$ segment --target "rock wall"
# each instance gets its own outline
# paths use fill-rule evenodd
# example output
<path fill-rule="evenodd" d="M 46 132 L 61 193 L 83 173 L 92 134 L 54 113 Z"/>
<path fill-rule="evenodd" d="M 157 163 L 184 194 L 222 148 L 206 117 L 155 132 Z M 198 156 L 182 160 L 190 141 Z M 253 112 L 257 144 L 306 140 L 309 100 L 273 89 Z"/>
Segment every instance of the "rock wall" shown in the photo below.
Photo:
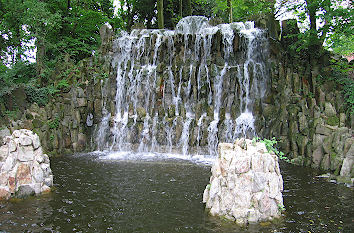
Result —
<path fill-rule="evenodd" d="M 26 129 L 31 130 L 39 136 L 43 149 L 46 153 L 55 155 L 62 154 L 69 154 L 77 152 L 92 150 L 91 143 L 94 127 L 99 123 L 102 116 L 103 96 L 102 90 L 104 84 L 109 85 L 110 81 L 115 79 L 112 75 L 109 75 L 111 71 L 112 30 L 105 24 L 100 31 L 102 43 L 96 55 L 81 61 L 77 64 L 72 64 L 68 62 L 62 64 L 60 68 L 69 74 L 64 78 L 72 84 L 68 87 L 62 88 L 49 99 L 49 103 L 44 106 L 40 106 L 35 103 L 27 107 L 17 119 L 0 128 L 0 146 L 2 142 L 1 138 L 10 134 L 16 130 L 21 129 Z M 25 98 L 24 90 L 21 98 Z"/>
<path fill-rule="evenodd" d="M 75 152 L 79 152 L 91 149 L 91 137 L 93 129 L 93 125 L 99 123 L 102 113 L 101 109 L 103 104 L 101 88 L 103 80 L 107 79 L 106 75 L 109 73 L 110 65 L 109 59 L 101 56 L 83 60 L 77 65 L 76 84 L 62 90 L 49 99 L 49 103 L 44 106 L 39 106 L 35 103 L 29 106 L 24 112 L 19 120 L 13 121 L 2 130 L 0 132 L 0 138 L 18 129 L 26 129 L 31 130 L 37 134 L 40 138 L 44 151 L 50 154 L 70 154 Z"/>
<path fill-rule="evenodd" d="M 271 73 L 270 71 L 271 83 L 270 92 L 262 104 L 259 116 L 265 119 L 266 127 L 262 128 L 260 134 L 268 138 L 275 137 L 281 140 L 280 146 L 282 151 L 290 158 L 292 162 L 300 165 L 309 166 L 316 168 L 346 177 L 346 182 L 351 182 L 350 179 L 354 177 L 353 161 L 354 149 L 354 136 L 353 132 L 354 120 L 354 115 L 346 112 L 343 95 L 334 82 L 326 82 L 321 84 L 318 78 L 320 74 L 330 74 L 329 58 L 331 54 L 325 53 L 315 61 L 301 61 L 293 54 L 287 48 L 291 42 L 288 38 L 281 41 L 272 41 L 271 46 Z"/>
<path fill-rule="evenodd" d="M 233 66 L 227 69 L 223 78 L 217 126 L 219 131 L 213 132 L 211 124 L 216 118 L 213 110 L 215 106 L 209 100 L 217 91 L 212 77 L 216 77 L 225 64 L 224 36 L 218 32 L 205 42 L 210 42 L 211 50 L 205 64 L 210 71 L 208 84 L 206 71 L 202 71 L 198 81 L 197 77 L 202 63 L 190 59 L 194 53 L 188 51 L 196 46 L 196 36 L 190 35 L 186 37 L 179 35 L 175 36 L 173 45 L 156 34 L 152 35 L 144 48 L 148 62 L 153 63 L 154 58 L 158 63 L 156 70 L 156 81 L 144 82 L 136 93 L 136 106 L 129 106 L 127 127 L 128 131 L 122 135 L 136 144 L 147 141 L 152 145 L 157 142 L 161 145 L 173 144 L 183 148 L 186 144 L 191 147 L 188 152 L 194 152 L 190 149 L 206 146 L 217 137 L 218 142 L 234 139 L 233 131 L 228 130 L 229 125 L 236 125 L 234 120 L 240 113 L 242 86 L 236 75 L 238 68 Z M 280 147 L 294 163 L 321 169 L 350 179 L 354 177 L 353 162 L 354 139 L 353 135 L 354 117 L 346 113 L 342 94 L 332 83 L 321 84 L 316 80 L 319 74 L 330 69 L 328 65 L 329 55 L 325 53 L 314 65 L 310 62 L 301 62 L 288 47 L 293 41 L 282 34 L 282 40 L 278 40 L 279 32 L 274 22 L 268 23 L 262 19 L 257 25 L 267 28 L 272 25 L 273 29 L 269 29 L 270 39 L 261 41 L 262 46 L 270 46 L 261 51 L 262 59 L 267 55 L 267 67 L 265 71 L 270 77 L 265 83 L 267 88 L 264 97 L 252 102 L 252 111 L 255 116 L 255 128 L 259 136 L 268 138 L 275 137 L 281 140 Z M 112 62 L 117 45 L 113 48 L 113 33 L 106 24 L 100 31 L 102 37 L 101 56 L 84 60 L 77 65 L 76 82 L 69 88 L 63 90 L 52 99 L 49 104 L 43 107 L 34 104 L 26 110 L 20 121 L 13 122 L 0 132 L 0 137 L 21 128 L 31 129 L 38 134 L 46 152 L 65 154 L 87 150 L 107 148 L 112 144 L 112 131 L 116 123 L 117 71 Z M 232 42 L 233 52 L 231 56 L 237 61 L 245 61 L 245 38 L 236 33 Z M 145 124 L 153 125 L 156 112 L 159 116 L 155 131 L 150 130 L 146 136 Z M 149 100 L 144 102 L 146 98 L 145 91 L 149 85 L 154 86 L 149 93 L 157 100 L 153 103 Z M 187 112 L 188 103 L 193 103 L 195 114 L 191 117 Z M 297 32 L 283 23 L 283 33 Z M 174 49 L 174 55 L 171 62 L 167 54 L 169 46 Z M 186 102 L 174 105 L 178 93 Z M 183 66 L 186 55 L 186 62 L 194 63 L 193 70 L 188 66 Z M 143 81 L 152 72 L 141 72 Z M 103 123 L 107 125 L 106 130 L 100 131 Z M 167 66 L 170 62 L 173 66 L 170 73 Z M 171 82 L 171 72 L 176 80 Z M 160 39 L 160 47 L 155 46 Z M 163 55 L 155 57 L 155 52 Z M 148 110 L 144 107 L 154 105 Z M 135 67 L 139 68 L 141 64 L 137 63 Z M 98 134 L 105 135 L 99 139 Z M 181 137 L 185 133 L 188 137 Z M 111 144 L 107 146 L 109 139 Z"/>
<path fill-rule="evenodd" d="M 4 138 L 4 145 L 0 147 L 0 200 L 6 200 L 13 197 L 23 198 L 30 195 L 39 194 L 43 192 L 48 192 L 53 184 L 53 177 L 50 166 L 50 162 L 48 156 L 43 153 L 38 136 L 31 131 L 24 129 L 14 131 L 12 135 Z"/>
<path fill-rule="evenodd" d="M 236 222 L 241 225 L 263 221 L 268 221 L 274 218 L 280 217 L 283 206 L 283 200 L 282 196 L 283 186 L 283 182 L 278 163 L 278 157 L 274 154 L 268 153 L 264 144 L 259 142 L 253 142 L 247 139 L 238 139 L 234 144 L 228 143 L 219 143 L 219 155 L 211 170 L 212 174 L 210 181 L 204 192 L 203 201 L 211 215 L 221 216 Z"/>

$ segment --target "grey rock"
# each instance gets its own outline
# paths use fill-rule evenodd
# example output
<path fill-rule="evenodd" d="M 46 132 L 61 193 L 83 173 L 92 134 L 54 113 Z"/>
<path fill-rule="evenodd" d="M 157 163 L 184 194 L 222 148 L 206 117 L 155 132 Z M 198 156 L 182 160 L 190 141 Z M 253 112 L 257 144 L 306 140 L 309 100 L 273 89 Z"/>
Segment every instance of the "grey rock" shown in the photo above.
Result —
<path fill-rule="evenodd" d="M 353 168 L 354 160 L 354 155 L 347 155 L 345 159 L 343 161 L 342 167 L 340 172 L 340 176 L 344 176 L 349 177 L 351 176 L 351 172 Z"/>
<path fill-rule="evenodd" d="M 10 136 L 11 134 L 9 129 L 7 128 L 3 128 L 5 129 L 1 129 L 0 132 L 0 146 L 3 145 L 3 138 L 7 137 L 5 136 Z"/>
<path fill-rule="evenodd" d="M 318 124 L 316 128 L 316 131 L 314 131 L 318 134 L 327 135 L 327 136 L 331 134 L 331 133 L 335 130 L 327 125 Z"/>
<path fill-rule="evenodd" d="M 327 117 L 332 117 L 336 115 L 337 114 L 335 109 L 332 105 L 331 103 L 327 102 L 326 101 L 324 105 L 325 109 L 324 112 Z"/>
<path fill-rule="evenodd" d="M 15 194 L 16 197 L 19 198 L 26 198 L 26 197 L 35 195 L 35 191 L 33 187 L 30 185 L 22 185 L 18 187 L 18 191 Z"/>
<path fill-rule="evenodd" d="M 87 105 L 87 99 L 85 98 L 77 98 L 77 107 L 86 107 Z"/>
<path fill-rule="evenodd" d="M 88 127 L 89 127 L 93 126 L 93 119 L 94 117 L 92 113 L 90 113 L 87 115 L 86 124 Z"/>
<path fill-rule="evenodd" d="M 320 146 L 316 148 L 313 153 L 312 156 L 313 167 L 317 168 L 319 167 L 322 160 L 324 153 L 323 155 L 323 151 L 322 146 Z"/>

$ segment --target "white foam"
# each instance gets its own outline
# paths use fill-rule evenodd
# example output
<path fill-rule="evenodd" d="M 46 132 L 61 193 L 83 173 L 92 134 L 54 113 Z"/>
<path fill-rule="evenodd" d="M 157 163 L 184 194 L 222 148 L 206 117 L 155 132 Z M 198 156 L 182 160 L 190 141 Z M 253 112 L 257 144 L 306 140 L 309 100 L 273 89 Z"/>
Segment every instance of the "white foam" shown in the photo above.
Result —
<path fill-rule="evenodd" d="M 110 160 L 137 161 L 149 161 L 170 160 L 182 160 L 205 165 L 212 165 L 216 158 L 208 155 L 188 155 L 169 153 L 142 152 L 124 151 L 117 151 L 115 152 L 106 153 L 100 152 L 95 152 L 95 154 L 99 156 L 97 157 L 101 160 Z"/>

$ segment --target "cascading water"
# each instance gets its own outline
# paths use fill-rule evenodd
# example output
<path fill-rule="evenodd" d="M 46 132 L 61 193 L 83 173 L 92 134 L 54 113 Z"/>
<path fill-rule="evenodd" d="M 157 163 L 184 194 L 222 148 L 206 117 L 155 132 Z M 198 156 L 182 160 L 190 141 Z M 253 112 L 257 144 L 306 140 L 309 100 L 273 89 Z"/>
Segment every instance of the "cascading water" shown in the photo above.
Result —
<path fill-rule="evenodd" d="M 103 150 L 108 146 L 107 143 L 107 137 L 109 134 L 109 120 L 111 116 L 111 114 L 107 111 L 107 107 L 106 105 L 107 101 L 103 101 L 102 104 L 102 116 L 103 116 L 100 123 L 99 123 L 95 133 L 97 136 L 96 144 L 98 150 Z M 107 97 L 107 83 L 103 84 L 103 80 L 101 80 L 101 88 L 102 86 L 101 92 L 101 96 L 106 99 Z"/>
<path fill-rule="evenodd" d="M 185 156 L 192 156 L 196 154 L 208 154 L 212 156 L 216 155 L 218 142 L 223 141 L 232 142 L 236 137 L 245 136 L 252 136 L 256 134 L 255 117 L 252 112 L 256 99 L 262 99 L 266 91 L 267 71 L 265 59 L 267 42 L 264 31 L 256 28 L 251 22 L 226 24 L 215 26 L 209 26 L 207 18 L 199 16 L 190 16 L 181 20 L 176 27 L 176 31 L 162 30 L 134 30 L 129 34 L 123 32 L 114 42 L 113 50 L 114 54 L 112 65 L 116 77 L 113 83 L 116 85 L 114 98 L 105 100 L 112 103 L 110 112 L 105 110 L 99 127 L 108 127 L 108 123 L 112 122 L 111 130 L 109 135 L 104 135 L 102 130 L 97 130 L 96 137 L 98 150 L 108 149 L 103 146 L 108 145 L 111 150 L 120 151 L 157 152 L 179 153 Z"/>

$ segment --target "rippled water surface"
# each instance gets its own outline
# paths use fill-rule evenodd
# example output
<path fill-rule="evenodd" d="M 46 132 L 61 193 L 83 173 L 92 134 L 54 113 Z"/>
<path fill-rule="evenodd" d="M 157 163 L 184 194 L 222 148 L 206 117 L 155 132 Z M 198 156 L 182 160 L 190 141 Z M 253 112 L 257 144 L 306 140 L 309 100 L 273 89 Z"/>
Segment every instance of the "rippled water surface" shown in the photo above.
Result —
<path fill-rule="evenodd" d="M 123 232 L 309 232 L 351 232 L 354 228 L 354 219 L 353 190 L 342 185 L 330 183 L 315 177 L 316 173 L 312 170 L 285 164 L 281 164 L 284 181 L 284 203 L 287 209 L 282 219 L 275 223 L 267 223 L 259 225 L 251 225 L 246 228 L 240 228 L 205 214 L 202 196 L 205 187 L 208 183 L 210 175 L 210 166 L 206 165 L 198 160 L 189 161 L 178 159 L 157 159 L 153 156 L 149 159 L 140 160 L 136 158 L 132 160 L 121 159 L 108 160 L 92 154 L 88 155 L 58 157 L 51 160 L 54 175 L 55 189 L 53 193 L 20 201 L 13 201 L 0 203 L 0 231 L 11 232 Z"/>

